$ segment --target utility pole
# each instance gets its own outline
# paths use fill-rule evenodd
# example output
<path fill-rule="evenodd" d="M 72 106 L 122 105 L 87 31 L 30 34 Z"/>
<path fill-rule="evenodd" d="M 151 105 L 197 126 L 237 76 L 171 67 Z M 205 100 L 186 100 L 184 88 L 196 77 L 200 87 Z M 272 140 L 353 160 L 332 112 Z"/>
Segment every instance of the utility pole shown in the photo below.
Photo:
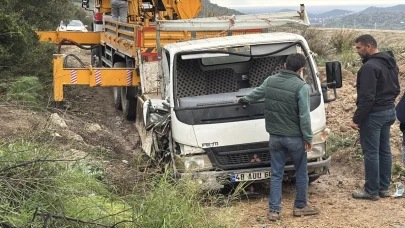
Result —
<path fill-rule="evenodd" d="M 374 29 L 376 30 L 376 29 L 376 22 L 374 27 L 375 27 Z"/>
<path fill-rule="evenodd" d="M 356 24 L 356 19 L 354 19 L 353 26 L 354 30 L 356 26 L 355 22 Z"/>

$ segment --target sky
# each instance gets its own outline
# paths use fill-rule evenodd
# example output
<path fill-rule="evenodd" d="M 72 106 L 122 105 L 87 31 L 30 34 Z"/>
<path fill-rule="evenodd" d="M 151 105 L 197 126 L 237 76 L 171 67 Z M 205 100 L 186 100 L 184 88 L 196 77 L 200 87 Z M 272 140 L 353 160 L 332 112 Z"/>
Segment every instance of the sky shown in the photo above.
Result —
<path fill-rule="evenodd" d="M 339 1 L 333 0 L 287 0 L 283 1 L 277 0 L 209 0 L 213 3 L 222 6 L 230 8 L 251 7 L 271 7 L 294 6 L 298 6 L 302 3 L 308 6 L 311 5 L 322 6 L 335 5 L 333 6 L 340 5 L 358 5 L 379 6 L 390 5 L 405 4 L 405 0 L 359 0 L 355 1 L 351 0 L 341 0 Z"/>

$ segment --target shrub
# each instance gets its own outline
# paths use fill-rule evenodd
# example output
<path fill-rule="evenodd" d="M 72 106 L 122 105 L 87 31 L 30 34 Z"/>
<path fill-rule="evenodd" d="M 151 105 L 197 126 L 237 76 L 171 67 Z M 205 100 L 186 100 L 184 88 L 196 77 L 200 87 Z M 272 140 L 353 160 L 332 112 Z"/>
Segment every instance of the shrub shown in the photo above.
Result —
<path fill-rule="evenodd" d="M 301 34 L 306 40 L 309 46 L 310 50 L 318 55 L 318 56 L 325 57 L 329 55 L 330 49 L 327 44 L 324 40 L 324 35 L 323 37 L 322 31 L 315 28 L 309 28 L 302 31 Z"/>
<path fill-rule="evenodd" d="M 21 77 L 14 82 L 8 90 L 7 93 L 7 97 L 9 101 L 15 101 L 22 102 L 23 105 L 36 105 L 41 97 L 40 93 L 41 89 L 41 85 L 37 77 Z"/>
<path fill-rule="evenodd" d="M 352 131 L 348 131 L 350 132 L 342 133 L 331 133 L 328 138 L 327 145 L 327 149 L 328 155 L 330 155 L 342 149 L 350 148 L 354 147 L 356 141 L 358 137 L 357 133 L 356 133 Z"/>
<path fill-rule="evenodd" d="M 358 36 L 359 35 L 357 31 L 345 29 L 341 29 L 332 35 L 329 44 L 335 49 L 337 53 L 343 53 L 341 52 L 352 50 L 354 45 L 354 41 Z"/>

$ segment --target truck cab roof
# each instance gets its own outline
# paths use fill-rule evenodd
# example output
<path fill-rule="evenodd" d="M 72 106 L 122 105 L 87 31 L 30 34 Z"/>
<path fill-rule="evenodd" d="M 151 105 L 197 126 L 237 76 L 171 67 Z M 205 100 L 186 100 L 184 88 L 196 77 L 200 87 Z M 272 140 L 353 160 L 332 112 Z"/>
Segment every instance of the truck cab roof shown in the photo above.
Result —
<path fill-rule="evenodd" d="M 275 43 L 288 43 L 300 41 L 307 49 L 308 47 L 306 40 L 300 35 L 291 33 L 279 32 L 274 33 L 265 33 L 245 35 L 231 36 L 194 40 L 178 42 L 165 45 L 163 48 L 173 54 L 181 52 L 189 52 L 207 50 L 224 47 L 230 47 L 250 45 L 270 44 Z"/>

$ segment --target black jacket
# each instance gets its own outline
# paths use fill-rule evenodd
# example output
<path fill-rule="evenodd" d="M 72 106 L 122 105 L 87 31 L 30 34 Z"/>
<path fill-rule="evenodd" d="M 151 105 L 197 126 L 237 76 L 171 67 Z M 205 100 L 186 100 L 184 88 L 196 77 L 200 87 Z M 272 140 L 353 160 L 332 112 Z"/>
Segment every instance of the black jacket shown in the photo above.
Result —
<path fill-rule="evenodd" d="M 400 92 L 400 86 L 398 80 L 398 74 L 399 70 L 395 60 L 391 52 L 380 52 L 363 59 L 363 65 L 359 70 L 357 74 L 357 99 L 356 103 L 357 107 L 352 121 L 357 124 L 361 123 L 367 117 L 368 113 L 376 112 L 390 109 L 395 107 L 394 101 Z"/>

